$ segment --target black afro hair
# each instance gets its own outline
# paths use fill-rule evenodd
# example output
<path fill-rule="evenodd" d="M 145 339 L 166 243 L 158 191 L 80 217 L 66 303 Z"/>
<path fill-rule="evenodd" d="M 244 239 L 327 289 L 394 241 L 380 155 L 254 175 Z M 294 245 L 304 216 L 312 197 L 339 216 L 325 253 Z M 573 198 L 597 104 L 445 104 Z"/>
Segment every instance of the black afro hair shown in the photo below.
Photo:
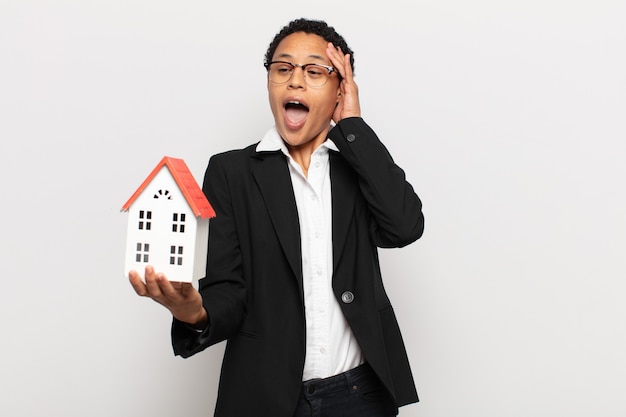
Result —
<path fill-rule="evenodd" d="M 280 42 L 286 37 L 294 33 L 301 32 L 318 35 L 327 41 L 333 43 L 336 47 L 340 47 L 344 54 L 350 54 L 350 64 L 354 72 L 354 62 L 353 51 L 350 49 L 345 40 L 336 30 L 325 22 L 320 20 L 312 20 L 303 18 L 299 18 L 290 22 L 277 33 L 267 49 L 265 56 L 264 64 L 271 62 L 273 56 Z"/>

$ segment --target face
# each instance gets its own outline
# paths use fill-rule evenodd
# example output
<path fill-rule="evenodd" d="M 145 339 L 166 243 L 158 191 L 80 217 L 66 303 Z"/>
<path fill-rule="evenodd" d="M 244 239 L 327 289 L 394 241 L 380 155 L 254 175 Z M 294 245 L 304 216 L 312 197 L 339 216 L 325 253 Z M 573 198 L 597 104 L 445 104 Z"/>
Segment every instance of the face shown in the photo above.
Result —
<path fill-rule="evenodd" d="M 295 68 L 291 79 L 283 84 L 274 84 L 268 79 L 268 88 L 270 105 L 278 132 L 290 148 L 312 145 L 316 147 L 325 141 L 335 107 L 339 98 L 339 81 L 336 73 L 332 73 L 327 83 L 321 87 L 314 88 L 307 85 L 301 68 Z M 280 60 L 302 65 L 312 63 L 330 66 L 331 64 L 325 52 L 328 44 L 323 38 L 317 35 L 298 32 L 286 37 L 280 42 L 271 60 Z"/>

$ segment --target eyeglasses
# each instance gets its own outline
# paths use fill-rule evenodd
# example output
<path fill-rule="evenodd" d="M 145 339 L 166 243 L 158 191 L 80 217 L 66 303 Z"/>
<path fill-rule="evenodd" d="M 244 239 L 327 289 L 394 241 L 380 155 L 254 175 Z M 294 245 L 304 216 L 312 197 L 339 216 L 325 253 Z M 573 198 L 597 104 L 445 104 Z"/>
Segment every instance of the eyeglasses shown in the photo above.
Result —
<path fill-rule="evenodd" d="M 321 87 L 325 85 L 333 72 L 336 72 L 336 69 L 330 66 L 312 63 L 301 65 L 303 64 L 295 64 L 285 61 L 271 61 L 273 62 L 265 63 L 264 65 L 268 71 L 270 81 L 276 84 L 283 84 L 287 82 L 291 79 L 296 67 L 300 67 L 303 72 L 305 82 L 310 87 Z"/>

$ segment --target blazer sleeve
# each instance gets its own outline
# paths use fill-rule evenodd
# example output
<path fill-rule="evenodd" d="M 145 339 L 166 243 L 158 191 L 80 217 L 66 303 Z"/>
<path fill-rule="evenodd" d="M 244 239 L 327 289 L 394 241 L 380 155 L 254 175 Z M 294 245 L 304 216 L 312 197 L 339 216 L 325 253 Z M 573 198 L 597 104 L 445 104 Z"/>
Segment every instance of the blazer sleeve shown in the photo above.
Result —
<path fill-rule="evenodd" d="M 329 136 L 337 146 L 340 151 L 340 155 L 344 158 L 358 175 L 361 192 L 365 199 L 372 215 L 371 233 L 375 244 L 379 247 L 404 247 L 421 237 L 424 227 L 424 217 L 422 211 L 422 203 L 411 185 L 406 180 L 405 173 L 393 160 L 389 152 L 371 128 L 359 116 L 341 120 L 329 131 Z"/>
<path fill-rule="evenodd" d="M 242 259 L 231 202 L 228 178 L 227 167 L 234 165 L 228 162 L 228 153 L 214 156 L 210 159 L 204 178 L 203 190 L 216 212 L 216 217 L 210 221 L 207 265 L 205 277 L 199 281 L 199 291 L 202 295 L 204 307 L 208 313 L 209 323 L 203 331 L 197 331 L 174 318 L 172 326 L 172 343 L 175 354 L 184 357 L 188 357 L 212 345 L 227 339 L 238 331 L 245 316 L 246 308 L 246 288 L 242 271 Z"/>

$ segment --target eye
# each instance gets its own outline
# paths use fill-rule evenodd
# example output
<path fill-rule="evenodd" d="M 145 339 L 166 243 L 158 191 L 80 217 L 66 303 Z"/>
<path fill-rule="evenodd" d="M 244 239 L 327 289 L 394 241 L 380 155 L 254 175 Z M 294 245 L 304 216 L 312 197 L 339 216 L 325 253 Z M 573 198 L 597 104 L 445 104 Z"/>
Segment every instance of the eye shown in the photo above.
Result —
<path fill-rule="evenodd" d="M 315 65 L 311 65 L 307 66 L 307 75 L 312 78 L 317 78 L 323 76 L 324 74 L 325 69 L 322 67 Z"/>
<path fill-rule="evenodd" d="M 288 64 L 280 63 L 276 64 L 274 64 L 274 68 L 277 73 L 280 74 L 286 74 L 290 73 L 293 69 L 293 67 Z"/>

